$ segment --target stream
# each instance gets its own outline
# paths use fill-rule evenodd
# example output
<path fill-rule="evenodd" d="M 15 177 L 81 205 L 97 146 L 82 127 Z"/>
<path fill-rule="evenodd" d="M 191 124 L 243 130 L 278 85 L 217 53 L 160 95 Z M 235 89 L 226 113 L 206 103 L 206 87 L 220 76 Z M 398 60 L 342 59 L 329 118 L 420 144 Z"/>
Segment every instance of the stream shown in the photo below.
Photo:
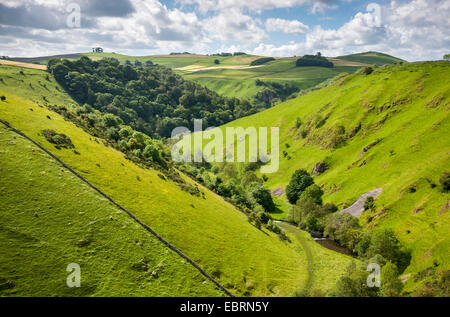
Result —
<path fill-rule="evenodd" d="M 318 236 L 322 236 L 322 233 L 316 232 L 310 233 L 315 242 L 326 248 L 336 252 L 338 252 L 345 255 L 355 257 L 355 255 L 347 248 L 342 246 L 337 242 L 334 240 L 329 238 L 317 237 Z M 290 223 L 285 221 L 278 220 L 275 222 L 279 222 L 284 223 L 288 225 L 294 226 L 296 229 L 301 230 L 294 223 Z"/>

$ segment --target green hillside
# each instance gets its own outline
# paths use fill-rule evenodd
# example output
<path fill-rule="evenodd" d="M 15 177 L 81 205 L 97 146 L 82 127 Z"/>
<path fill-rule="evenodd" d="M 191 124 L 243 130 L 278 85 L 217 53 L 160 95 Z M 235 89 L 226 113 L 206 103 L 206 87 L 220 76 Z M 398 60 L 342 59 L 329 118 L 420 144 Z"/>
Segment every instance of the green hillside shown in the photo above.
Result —
<path fill-rule="evenodd" d="M 277 235 L 264 229 L 260 230 L 249 223 L 246 216 L 221 198 L 200 185 L 196 185 L 204 195 L 194 196 L 180 189 L 175 183 L 160 175 L 158 171 L 138 166 L 125 158 L 124 154 L 106 145 L 54 112 L 47 109 L 44 104 L 58 104 L 70 107 L 75 104 L 55 81 L 52 77 L 47 78 L 47 72 L 0 66 L 0 95 L 4 95 L 6 99 L 0 102 L 0 118 L 21 130 L 50 150 L 87 179 L 105 192 L 196 262 L 234 294 L 250 296 L 290 296 L 306 286 L 308 257 L 305 251 L 294 242 L 290 243 L 279 239 Z M 330 268 L 319 271 L 318 280 L 325 280 L 327 285 L 333 285 L 351 259 L 320 247 L 329 260 L 341 259 L 334 265 L 324 266 Z M 57 148 L 46 140 L 42 134 L 43 129 L 50 129 L 68 136 L 74 145 L 74 150 Z M 58 208 L 59 201 L 54 201 L 54 209 Z M 32 173 L 34 167 L 27 165 L 32 170 L 24 172 Z M 311 239 L 306 244 L 316 244 Z M 204 290 L 205 295 L 215 295 Z M 183 176 L 187 182 L 194 183 L 189 179 Z M 5 174 L 12 170 L 6 169 Z"/>
<path fill-rule="evenodd" d="M 219 290 L 197 270 L 169 249 L 122 211 L 117 208 L 29 141 L 0 125 L 0 187 L 1 195 L 0 234 L 2 242 L 0 261 L 0 296 L 208 296 L 224 296 L 225 294 Z M 66 287 L 66 266 L 71 263 L 78 263 L 81 268 L 81 288 Z"/>
<path fill-rule="evenodd" d="M 280 166 L 277 173 L 268 174 L 267 187 L 282 193 L 295 170 L 305 167 L 309 172 L 317 162 L 324 162 L 329 168 L 314 179 L 325 191 L 324 202 L 333 202 L 341 208 L 351 205 L 360 195 L 380 186 L 383 190 L 376 202 L 376 208 L 364 214 L 360 222 L 367 228 L 392 228 L 400 239 L 412 252 L 412 262 L 405 272 L 406 292 L 419 288 L 450 267 L 448 228 L 450 224 L 449 209 L 450 195 L 442 191 L 439 181 L 444 172 L 448 172 L 450 165 L 448 132 L 450 128 L 449 111 L 450 89 L 450 62 L 430 62 L 406 64 L 375 69 L 369 76 L 360 72 L 340 78 L 329 86 L 278 105 L 260 113 L 234 121 L 225 126 L 280 127 Z M 284 197 L 276 199 L 280 208 L 286 212 L 289 206 Z M 275 214 L 272 216 L 282 218 L 285 214 Z M 296 128 L 297 117 L 301 124 Z"/>
<path fill-rule="evenodd" d="M 405 62 L 404 60 L 385 54 L 377 52 L 366 52 L 364 53 L 354 54 L 342 56 L 337 57 L 338 59 L 343 60 L 362 63 L 380 66 L 383 65 L 389 65 L 397 63 Z"/>

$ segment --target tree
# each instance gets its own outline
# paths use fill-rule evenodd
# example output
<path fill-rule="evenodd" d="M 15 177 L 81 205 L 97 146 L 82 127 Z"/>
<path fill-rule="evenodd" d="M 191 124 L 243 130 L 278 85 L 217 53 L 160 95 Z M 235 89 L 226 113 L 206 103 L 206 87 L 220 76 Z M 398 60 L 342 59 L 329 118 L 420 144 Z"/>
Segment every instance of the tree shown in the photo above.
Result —
<path fill-rule="evenodd" d="M 403 286 L 401 281 L 398 276 L 398 269 L 396 265 L 389 261 L 382 267 L 381 272 L 381 295 L 385 297 L 395 297 L 399 296 L 402 290 Z"/>
<path fill-rule="evenodd" d="M 215 59 L 214 62 L 216 64 L 220 64 L 220 61 L 217 59 Z"/>
<path fill-rule="evenodd" d="M 398 267 L 401 272 L 409 265 L 410 257 L 409 252 L 403 250 L 399 240 L 391 229 L 384 229 L 386 230 L 377 231 L 372 235 L 371 242 L 369 248 L 367 249 L 366 256 L 370 258 L 378 254 L 382 256 L 387 260 L 393 262 Z"/>
<path fill-rule="evenodd" d="M 450 61 L 450 54 L 445 54 L 443 57 L 444 60 Z"/>
<path fill-rule="evenodd" d="M 263 207 L 266 212 L 273 212 L 275 209 L 275 205 L 273 202 L 272 197 L 269 190 L 260 184 L 256 184 L 250 189 L 249 193 L 250 197 L 254 199 L 256 203 L 257 203 Z"/>
<path fill-rule="evenodd" d="M 322 204 L 322 196 L 324 192 L 323 191 L 318 185 L 314 184 L 312 185 L 307 187 L 301 194 L 299 198 L 301 200 L 305 200 L 309 198 L 317 204 L 320 205 Z"/>
<path fill-rule="evenodd" d="M 291 178 L 290 182 L 286 188 L 286 195 L 288 199 L 291 204 L 295 204 L 299 198 L 302 192 L 308 187 L 314 183 L 313 179 L 305 169 L 300 169 L 295 171 Z"/>

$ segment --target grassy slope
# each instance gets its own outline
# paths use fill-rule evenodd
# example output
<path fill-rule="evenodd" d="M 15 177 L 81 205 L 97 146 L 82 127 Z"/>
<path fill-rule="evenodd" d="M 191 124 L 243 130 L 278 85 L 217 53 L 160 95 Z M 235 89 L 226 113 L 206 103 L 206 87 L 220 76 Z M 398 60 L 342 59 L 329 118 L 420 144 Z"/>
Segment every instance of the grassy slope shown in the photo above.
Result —
<path fill-rule="evenodd" d="M 313 67 L 295 67 L 295 60 L 280 59 L 267 63 L 260 67 L 247 69 L 211 69 L 193 72 L 185 72 L 183 75 L 186 79 L 195 81 L 206 86 L 212 90 L 218 93 L 233 97 L 244 97 L 249 98 L 253 96 L 258 92 L 265 88 L 262 86 L 256 86 L 256 79 L 264 80 L 281 83 L 286 82 L 292 83 L 300 89 L 305 89 L 314 86 L 327 79 L 335 76 L 342 72 L 354 73 L 359 67 L 349 66 L 337 66 L 333 68 Z"/>
<path fill-rule="evenodd" d="M 373 64 L 380 66 L 385 64 L 389 65 L 401 62 L 405 62 L 404 60 L 385 54 L 377 52 L 366 52 L 364 53 L 354 54 L 342 56 L 339 56 L 338 59 L 368 64 L 374 65 Z"/>
<path fill-rule="evenodd" d="M 193 259 L 233 292 L 239 295 L 290 295 L 302 288 L 306 278 L 306 255 L 295 248 L 281 241 L 271 233 L 258 230 L 247 222 L 246 217 L 216 195 L 203 188 L 206 194 L 206 199 L 195 197 L 179 189 L 175 184 L 159 179 L 157 171 L 141 169 L 124 158 L 123 154 L 98 142 L 71 123 L 65 121 L 60 116 L 29 100 L 7 93 L 12 92 L 40 101 L 46 89 L 37 83 L 45 79 L 46 73 L 33 70 L 23 70 L 24 75 L 16 74 L 19 79 L 7 78 L 15 70 L 10 67 L 0 67 L 1 77 L 8 79 L 0 85 L 1 94 L 8 99 L 0 104 L 0 117 L 31 136 L 53 151 L 76 170 L 127 208 Z M 71 150 L 57 150 L 40 135 L 40 131 L 45 128 L 64 133 L 70 137 L 81 155 L 75 155 Z M 71 103 L 67 96 L 52 89 L 48 94 L 49 103 Z M 51 78 L 47 88 L 57 84 Z M 32 92 L 28 87 L 30 82 L 36 88 Z M 343 266 L 337 269 L 342 273 Z"/>
<path fill-rule="evenodd" d="M 227 126 L 280 126 L 280 152 L 285 149 L 291 157 L 290 161 L 281 155 L 279 172 L 269 176 L 267 185 L 273 189 L 286 185 L 294 171 L 299 168 L 311 170 L 315 163 L 325 159 L 330 163 L 330 169 L 315 180 L 325 188 L 325 200 L 344 206 L 351 204 L 360 195 L 374 188 L 383 187 L 383 191 L 376 203 L 378 216 L 368 226 L 392 227 L 401 239 L 413 252 L 413 260 L 406 273 L 422 270 L 436 262 L 440 264 L 439 269 L 448 269 L 450 265 L 449 254 L 450 239 L 448 232 L 450 221 L 448 210 L 444 207 L 450 197 L 440 191 L 438 187 L 432 189 L 431 183 L 437 184 L 442 173 L 449 170 L 450 122 L 448 113 L 450 93 L 449 85 L 450 63 L 430 62 L 409 64 L 378 69 L 370 75 L 355 74 L 338 81 L 329 87 L 286 102 L 258 114 L 232 122 Z M 361 123 L 362 127 L 358 134 L 336 149 L 324 148 L 335 126 L 343 125 L 347 133 Z M 321 128 L 313 128 L 306 139 L 302 139 L 294 125 L 296 117 L 300 117 L 304 123 L 312 120 L 318 115 L 330 117 Z M 362 148 L 380 138 L 381 142 L 362 155 Z M 409 193 L 405 190 L 412 184 L 417 184 L 417 192 Z M 407 290 L 416 287 L 411 278 L 408 283 Z M 285 212 L 288 204 L 278 198 Z M 358 167 L 365 160 L 365 165 Z M 286 143 L 291 146 L 287 150 Z M 375 213 L 366 216 L 373 217 Z"/>
<path fill-rule="evenodd" d="M 0 224 L 1 253 L 0 258 L 0 295 L 5 296 L 223 296 L 224 294 L 194 268 L 165 246 L 128 216 L 64 168 L 52 158 L 25 139 L 0 125 L 0 183 L 1 201 Z M 81 288 L 66 287 L 66 268 L 69 263 L 78 263 L 81 267 Z M 145 264 L 149 266 L 147 270 L 138 269 L 133 266 Z M 10 288 L 6 287 L 7 282 L 12 282 L 14 287 Z M 157 277 L 151 275 L 153 271 L 157 272 Z"/>

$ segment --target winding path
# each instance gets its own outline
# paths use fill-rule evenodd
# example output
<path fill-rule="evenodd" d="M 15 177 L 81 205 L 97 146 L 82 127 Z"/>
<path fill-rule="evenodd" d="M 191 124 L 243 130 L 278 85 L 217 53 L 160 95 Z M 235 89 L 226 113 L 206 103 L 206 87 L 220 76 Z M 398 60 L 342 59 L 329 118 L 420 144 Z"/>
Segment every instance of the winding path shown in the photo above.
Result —
<path fill-rule="evenodd" d="M 288 231 L 293 234 L 294 234 L 297 239 L 300 243 L 305 252 L 307 259 L 308 264 L 307 267 L 308 272 L 308 276 L 305 288 L 305 290 L 309 292 L 312 288 L 313 284 L 314 272 L 314 266 L 313 255 L 311 250 L 304 239 L 301 236 L 298 229 L 294 226 L 286 222 L 282 221 L 275 221 L 278 225 L 281 228 Z"/>

